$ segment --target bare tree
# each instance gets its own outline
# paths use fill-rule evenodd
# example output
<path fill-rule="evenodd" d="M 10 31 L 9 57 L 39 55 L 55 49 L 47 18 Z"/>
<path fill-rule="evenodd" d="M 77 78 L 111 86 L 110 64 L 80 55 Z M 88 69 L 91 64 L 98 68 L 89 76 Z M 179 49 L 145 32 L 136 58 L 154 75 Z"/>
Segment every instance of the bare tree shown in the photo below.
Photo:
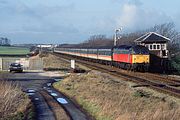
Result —
<path fill-rule="evenodd" d="M 180 33 L 176 31 L 178 30 L 175 29 L 175 24 L 172 22 L 168 23 L 165 23 L 160 25 L 156 25 L 148 30 L 149 31 L 157 32 L 158 33 L 169 38 L 170 38 L 172 43 L 180 43 Z"/>
<path fill-rule="evenodd" d="M 86 41 L 80 44 L 81 47 L 92 48 L 111 48 L 113 46 L 113 42 L 112 39 L 108 38 L 104 35 L 92 35 L 94 36 L 90 36 L 90 38 Z"/>
<path fill-rule="evenodd" d="M 171 39 L 170 43 L 169 44 L 169 48 L 172 53 L 177 52 L 179 50 L 180 46 L 180 33 L 176 31 L 174 23 L 163 23 L 165 24 L 155 25 L 155 26 L 148 29 L 142 31 L 138 31 L 131 33 L 126 34 L 122 34 L 120 39 L 117 41 L 117 45 L 133 45 L 135 44 L 134 41 L 136 39 L 148 32 L 156 32 Z M 102 34 L 98 35 L 94 35 L 89 37 L 89 39 L 82 43 L 78 44 L 62 45 L 68 47 L 66 46 L 77 48 L 112 48 L 113 46 L 113 37 L 106 37 L 106 35 L 101 35 Z"/>
<path fill-rule="evenodd" d="M 1 37 L 0 40 L 0 45 L 3 46 L 10 46 L 11 41 L 7 38 L 5 38 Z"/>
<path fill-rule="evenodd" d="M 179 51 L 180 49 L 180 32 L 178 32 L 175 28 L 175 24 L 172 22 L 168 23 L 165 23 L 160 25 L 156 25 L 153 27 L 149 29 L 149 31 L 153 31 L 158 33 L 171 39 L 171 41 L 169 43 L 169 49 L 171 53 L 175 53 Z"/>

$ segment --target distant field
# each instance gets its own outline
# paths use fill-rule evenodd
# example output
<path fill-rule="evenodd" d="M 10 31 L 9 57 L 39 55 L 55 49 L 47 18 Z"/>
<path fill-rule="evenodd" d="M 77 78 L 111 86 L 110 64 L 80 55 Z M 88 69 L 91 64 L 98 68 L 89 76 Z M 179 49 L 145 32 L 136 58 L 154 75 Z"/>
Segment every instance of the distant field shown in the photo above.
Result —
<path fill-rule="evenodd" d="M 3 55 L 1 54 L 6 55 L 20 55 L 29 53 L 29 49 L 28 48 L 14 47 L 8 47 L 0 46 L 0 54 Z"/>

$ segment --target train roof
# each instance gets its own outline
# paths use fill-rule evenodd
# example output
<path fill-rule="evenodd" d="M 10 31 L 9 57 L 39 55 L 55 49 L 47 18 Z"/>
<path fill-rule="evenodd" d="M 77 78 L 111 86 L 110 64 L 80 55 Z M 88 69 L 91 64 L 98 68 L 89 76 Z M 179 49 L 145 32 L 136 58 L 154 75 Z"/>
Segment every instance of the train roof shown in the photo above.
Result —
<path fill-rule="evenodd" d="M 57 47 L 55 48 L 60 48 L 73 49 L 113 49 L 111 48 L 113 47 L 107 46 L 93 47 L 94 46 L 90 47 Z"/>
<path fill-rule="evenodd" d="M 148 48 L 144 47 L 146 46 L 136 45 L 131 46 L 127 45 L 122 45 L 120 46 L 114 47 L 115 49 L 128 50 L 132 48 L 133 50 L 137 51 L 141 50 L 148 51 Z"/>
<path fill-rule="evenodd" d="M 121 46 L 117 46 L 113 47 L 114 50 L 115 49 L 120 49 L 129 50 L 131 48 L 135 49 L 139 49 L 146 48 L 146 47 L 139 45 L 119 45 Z M 112 48 L 106 47 L 102 48 L 64 48 L 67 49 L 80 49 L 78 50 L 82 49 L 80 50 L 87 49 L 102 49 L 107 50 L 108 49 L 112 49 Z"/>
<path fill-rule="evenodd" d="M 133 47 L 129 45 L 119 45 L 121 46 L 117 46 L 113 48 L 120 49 L 127 49 L 127 50 Z"/>

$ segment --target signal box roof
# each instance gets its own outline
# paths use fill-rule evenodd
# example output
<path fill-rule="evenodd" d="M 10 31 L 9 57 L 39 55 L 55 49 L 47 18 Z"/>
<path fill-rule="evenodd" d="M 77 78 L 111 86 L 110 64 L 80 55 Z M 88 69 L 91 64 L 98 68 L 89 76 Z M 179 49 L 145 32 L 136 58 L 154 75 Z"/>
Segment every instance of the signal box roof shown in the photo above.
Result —
<path fill-rule="evenodd" d="M 140 43 L 138 42 L 143 43 L 160 43 L 164 42 L 162 43 L 170 41 L 170 39 L 157 33 L 153 32 L 150 32 L 142 36 L 135 40 L 136 43 Z"/>

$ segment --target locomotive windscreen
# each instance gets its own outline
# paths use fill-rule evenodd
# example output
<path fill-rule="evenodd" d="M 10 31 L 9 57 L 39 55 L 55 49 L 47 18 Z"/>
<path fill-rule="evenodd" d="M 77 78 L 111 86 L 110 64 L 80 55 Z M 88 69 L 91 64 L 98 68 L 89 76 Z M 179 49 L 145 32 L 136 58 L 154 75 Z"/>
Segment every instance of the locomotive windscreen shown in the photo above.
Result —
<path fill-rule="evenodd" d="M 147 48 L 143 46 L 137 45 L 132 47 L 133 54 L 149 54 L 149 52 L 148 48 Z"/>

